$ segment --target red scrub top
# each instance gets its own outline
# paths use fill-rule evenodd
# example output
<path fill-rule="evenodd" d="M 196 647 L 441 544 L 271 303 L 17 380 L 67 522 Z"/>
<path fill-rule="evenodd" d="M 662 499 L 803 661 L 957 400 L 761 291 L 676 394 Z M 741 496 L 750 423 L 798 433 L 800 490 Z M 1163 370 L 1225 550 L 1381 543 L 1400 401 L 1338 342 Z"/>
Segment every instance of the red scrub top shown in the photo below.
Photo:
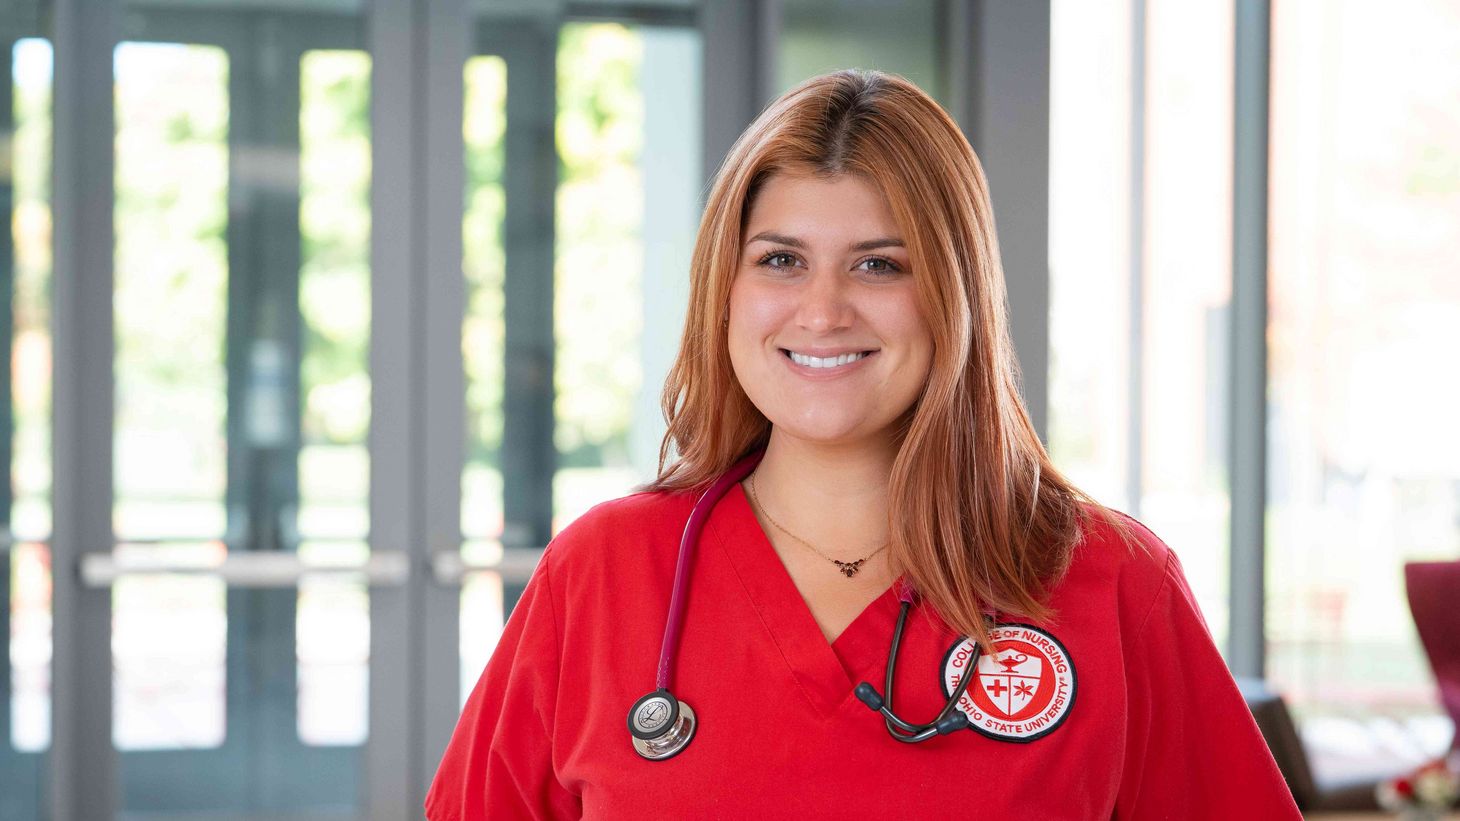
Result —
<path fill-rule="evenodd" d="M 971 665 L 979 672 L 965 699 L 979 726 L 917 744 L 898 743 L 852 691 L 864 679 L 882 690 L 888 647 L 900 606 L 894 585 L 864 610 L 834 642 L 828 643 L 736 483 L 708 519 L 691 573 L 683 634 L 669 690 L 698 714 L 698 730 L 686 749 L 669 760 L 645 761 L 632 748 L 625 718 L 635 701 L 653 689 L 680 538 L 695 498 L 685 493 L 638 493 L 595 506 L 550 543 L 460 718 L 424 804 L 430 821 L 518 818 L 667 819 L 712 818 L 802 819 L 983 817 L 1041 819 L 1152 818 L 1298 819 L 1295 804 L 1205 625 L 1175 554 L 1145 528 L 1135 527 L 1144 549 L 1129 550 L 1103 523 L 1089 524 L 1068 572 L 1049 594 L 1058 616 L 1044 623 L 1004 628 L 998 656 L 974 658 L 964 644 L 914 604 L 899 653 L 894 708 L 908 721 L 929 722 L 946 702 L 945 686 Z"/>

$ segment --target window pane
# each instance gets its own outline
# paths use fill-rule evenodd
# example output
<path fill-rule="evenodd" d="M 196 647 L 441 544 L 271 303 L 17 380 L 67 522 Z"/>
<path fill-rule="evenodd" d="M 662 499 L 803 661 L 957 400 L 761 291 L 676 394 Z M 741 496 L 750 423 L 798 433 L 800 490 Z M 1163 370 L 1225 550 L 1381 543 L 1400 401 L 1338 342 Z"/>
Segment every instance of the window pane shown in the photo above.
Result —
<path fill-rule="evenodd" d="M 9 526 L 14 537 L 30 539 L 47 539 L 51 529 L 51 438 L 50 327 L 51 232 L 50 189 L 52 52 L 48 40 L 26 39 L 16 42 L 12 53 L 14 126 L 12 148 L 13 193 L 14 211 L 12 221 L 14 268 L 12 381 L 13 427 L 12 499 Z"/>
<path fill-rule="evenodd" d="M 1128 495 L 1129 363 L 1132 343 L 1130 322 L 1131 100 L 1130 3 L 1094 4 L 1077 0 L 1060 0 L 1051 6 L 1050 210 L 1050 451 L 1059 469 L 1102 503 L 1123 510 L 1135 510 Z"/>
<path fill-rule="evenodd" d="M 48 539 L 51 531 L 51 461 L 50 304 L 51 254 L 50 169 L 52 49 L 48 40 L 26 39 L 14 43 L 11 60 L 13 105 L 12 180 L 14 209 L 11 222 L 14 260 L 13 349 L 11 356 L 12 452 L 8 534 L 15 542 L 9 558 L 10 661 L 11 739 L 17 748 L 34 752 L 49 745 L 50 584 Z"/>
<path fill-rule="evenodd" d="M 224 696 L 226 643 L 225 587 L 220 579 L 172 574 L 136 574 L 119 579 L 113 588 L 114 743 L 119 751 L 219 747 L 224 741 L 226 729 Z M 210 555 L 217 562 L 225 552 L 221 542 L 118 547 L 115 555 L 198 561 Z"/>
<path fill-rule="evenodd" d="M 466 392 L 467 446 L 463 467 L 461 521 L 464 560 L 471 563 L 493 563 L 502 557 L 503 491 L 499 457 L 503 427 L 505 250 L 502 237 L 506 205 L 503 177 L 506 127 L 507 61 L 499 55 L 482 55 L 469 58 L 464 69 L 463 139 L 465 152 L 466 186 L 463 226 L 463 265 L 467 302 L 462 332 Z M 462 579 L 459 618 L 459 697 L 463 704 L 490 656 L 504 624 L 502 578 L 496 572 L 475 572 Z"/>
<path fill-rule="evenodd" d="M 10 556 L 9 650 L 11 701 L 8 711 L 10 724 L 9 743 L 15 752 L 34 753 L 46 750 L 50 745 L 51 697 L 50 686 L 51 664 L 51 576 L 49 551 L 45 545 L 34 543 L 16 543 Z"/>
<path fill-rule="evenodd" d="M 154 542 L 170 559 L 216 561 L 225 531 L 227 373 L 225 361 L 228 291 L 229 59 L 224 50 L 215 46 L 125 42 L 116 48 L 115 359 L 116 400 L 114 529 L 121 541 Z M 225 639 L 222 584 L 215 578 L 142 576 L 123 579 L 113 588 L 115 689 L 114 736 L 119 750 L 218 746 L 225 735 L 223 699 Z M 255 350 L 255 360 L 278 371 L 282 353 L 272 348 Z M 158 629 L 175 618 L 189 630 Z M 127 548 L 131 555 L 150 549 L 144 544 Z"/>
<path fill-rule="evenodd" d="M 0 183 L 9 231 L 0 252 L 0 285 L 11 309 L 3 340 L 8 346 L 0 360 L 9 366 L 6 401 L 0 402 L 0 430 L 10 481 L 0 486 L 0 648 L 0 784 L 0 818 L 38 818 L 46 804 L 41 776 L 51 733 L 51 582 L 49 540 L 51 532 L 51 208 L 52 51 L 49 41 L 29 38 L 3 41 L 9 52 L 2 65 L 9 73 L 0 79 L 9 89 L 9 106 L 0 112 L 0 138 L 9 143 L 8 161 L 0 171 Z M 19 25 L 19 30 L 34 30 L 32 25 Z"/>
<path fill-rule="evenodd" d="M 1147 0 L 1146 115 L 1142 412 L 1142 520 L 1177 552 L 1218 646 L 1224 645 L 1228 631 L 1229 494 L 1226 473 L 1227 356 L 1231 271 L 1233 10 L 1232 0 L 1195 4 L 1171 0 Z"/>
<path fill-rule="evenodd" d="M 557 370 L 556 441 L 561 466 L 554 483 L 554 533 L 596 503 L 622 495 L 655 475 L 664 429 L 659 395 L 680 342 L 689 289 L 688 266 L 700 214 L 703 183 L 699 118 L 688 113 L 700 111 L 700 38 L 697 31 L 615 24 L 572 24 L 563 28 L 558 61 L 558 147 L 563 169 L 557 200 L 556 305 Z"/>
<path fill-rule="evenodd" d="M 501 475 L 498 460 L 503 425 L 502 404 L 505 334 L 503 297 L 505 261 L 502 233 L 506 206 L 503 185 L 506 120 L 506 61 L 498 56 L 470 57 L 464 70 L 465 96 L 463 118 L 467 185 L 463 223 L 463 270 L 466 281 L 467 303 L 463 328 L 463 351 L 466 373 L 467 449 L 462 480 L 462 533 L 470 540 L 489 540 L 498 546 L 503 524 Z"/>
<path fill-rule="evenodd" d="M 637 477 L 629 455 L 629 437 L 636 410 L 635 398 L 642 384 L 641 348 L 644 261 L 643 226 L 645 211 L 643 156 L 645 103 L 642 71 L 644 43 L 637 28 L 609 23 L 564 25 L 558 50 L 558 150 L 562 168 L 557 197 L 557 246 L 555 250 L 556 422 L 555 440 L 560 460 L 554 483 L 554 533 L 595 503 L 626 493 Z"/>
<path fill-rule="evenodd" d="M 301 253 L 299 304 L 304 335 L 300 371 L 302 403 L 298 522 L 300 558 L 321 564 L 362 562 L 368 558 L 369 425 L 371 380 L 369 376 L 370 280 L 370 56 L 362 51 L 309 50 L 300 59 L 300 227 Z M 317 745 L 358 745 L 366 742 L 368 721 L 369 601 L 364 583 L 317 579 L 300 584 L 296 625 L 298 694 L 297 727 L 301 741 Z"/>
<path fill-rule="evenodd" d="M 1460 554 L 1460 392 L 1451 361 L 1460 346 L 1460 69 L 1460 8 L 1444 0 L 1408 0 L 1378 5 L 1348 1 L 1275 3 L 1272 71 L 1269 583 L 1267 621 L 1271 676 L 1295 698 L 1308 742 L 1325 756 L 1356 734 L 1389 761 L 1442 751 L 1452 730 L 1438 714 L 1436 689 L 1406 606 L 1402 564 L 1419 559 L 1453 559 Z M 1398 728 L 1401 745 L 1380 744 Z"/>

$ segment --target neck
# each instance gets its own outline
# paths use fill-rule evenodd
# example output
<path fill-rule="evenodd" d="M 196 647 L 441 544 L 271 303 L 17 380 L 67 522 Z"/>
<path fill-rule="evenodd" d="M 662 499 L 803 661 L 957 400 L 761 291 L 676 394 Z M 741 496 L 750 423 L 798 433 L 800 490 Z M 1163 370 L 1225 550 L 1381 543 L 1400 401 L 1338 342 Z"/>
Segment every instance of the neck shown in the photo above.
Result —
<path fill-rule="evenodd" d="M 755 470 L 753 482 L 761 503 L 776 520 L 829 555 L 839 558 L 858 558 L 881 546 L 889 537 L 887 491 L 897 443 L 884 439 L 830 445 L 794 438 L 773 427 L 764 458 Z"/>

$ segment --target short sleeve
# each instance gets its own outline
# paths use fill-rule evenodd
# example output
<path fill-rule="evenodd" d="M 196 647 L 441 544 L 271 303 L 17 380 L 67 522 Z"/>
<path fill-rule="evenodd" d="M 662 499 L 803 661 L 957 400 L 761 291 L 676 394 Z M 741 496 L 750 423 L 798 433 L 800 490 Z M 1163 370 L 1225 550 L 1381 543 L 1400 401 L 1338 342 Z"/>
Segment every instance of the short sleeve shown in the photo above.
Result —
<path fill-rule="evenodd" d="M 1167 548 L 1162 582 L 1141 626 L 1123 648 L 1128 692 L 1127 748 L 1114 817 L 1121 819 L 1301 819 L 1297 807 L 1249 710 L 1212 639 L 1175 554 Z"/>
<path fill-rule="evenodd" d="M 489 818 L 577 818 L 582 816 L 580 798 L 557 781 L 552 762 L 552 742 L 560 666 L 558 627 L 551 578 L 553 545 L 549 545 L 507 621 L 495 650 L 466 703 L 425 799 L 425 812 L 429 821 L 476 821 Z"/>

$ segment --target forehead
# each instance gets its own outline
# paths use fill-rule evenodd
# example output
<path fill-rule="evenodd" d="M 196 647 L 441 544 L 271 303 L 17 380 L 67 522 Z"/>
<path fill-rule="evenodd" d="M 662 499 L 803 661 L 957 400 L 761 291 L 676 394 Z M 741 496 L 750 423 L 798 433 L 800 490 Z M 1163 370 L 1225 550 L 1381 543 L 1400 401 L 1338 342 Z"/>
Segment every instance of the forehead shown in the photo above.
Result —
<path fill-rule="evenodd" d="M 841 174 L 830 177 L 791 173 L 776 173 L 763 182 L 752 203 L 746 222 L 746 238 L 763 229 L 772 229 L 787 233 L 813 232 L 822 237 L 850 236 L 869 233 L 894 234 L 897 226 L 885 196 L 866 178 L 853 174 Z"/>

